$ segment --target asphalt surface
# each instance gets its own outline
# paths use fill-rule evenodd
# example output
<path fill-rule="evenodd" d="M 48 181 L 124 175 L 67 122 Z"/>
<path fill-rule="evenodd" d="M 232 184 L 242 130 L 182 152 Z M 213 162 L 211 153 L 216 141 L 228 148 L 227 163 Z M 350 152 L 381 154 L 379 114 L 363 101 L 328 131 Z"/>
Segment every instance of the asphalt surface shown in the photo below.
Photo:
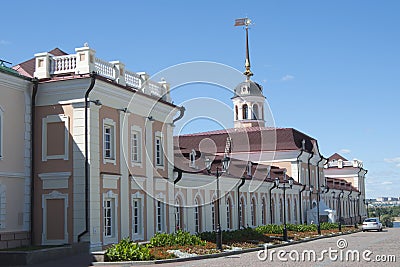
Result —
<path fill-rule="evenodd" d="M 234 267 L 239 266 L 244 266 L 248 267 L 255 266 L 297 266 L 295 267 L 307 266 L 400 266 L 400 228 L 393 228 L 389 229 L 384 229 L 383 232 L 361 232 L 337 237 L 327 238 L 317 240 L 268 250 L 268 258 L 263 261 L 258 258 L 258 252 L 247 253 L 221 258 L 209 259 L 176 263 L 151 265 L 154 266 L 217 266 L 230 266 Z M 315 262 L 313 255 L 311 251 L 315 251 Z M 261 254 L 260 257 L 265 257 L 265 254 Z M 382 260 L 386 260 L 386 262 L 377 262 Z M 359 256 L 359 260 L 357 260 L 357 252 Z M 281 250 L 285 252 L 278 252 Z"/>
<path fill-rule="evenodd" d="M 362 232 L 336 237 L 328 238 L 266 250 L 268 257 L 264 260 L 258 259 L 265 257 L 265 253 L 258 255 L 258 252 L 247 253 L 219 258 L 151 265 L 137 265 L 140 266 L 156 266 L 160 267 L 179 266 L 212 266 L 220 267 L 223 266 L 244 266 L 248 267 L 255 266 L 294 266 L 298 267 L 307 266 L 370 266 L 400 266 L 400 228 L 393 228 L 389 229 L 384 229 L 383 232 Z M 85 267 L 91 265 L 91 259 L 90 255 L 84 254 L 74 256 L 40 264 L 30 265 L 28 267 L 67 267 L 71 266 L 78 267 Z M 386 260 L 386 262 L 378 262 L 378 260 Z"/>

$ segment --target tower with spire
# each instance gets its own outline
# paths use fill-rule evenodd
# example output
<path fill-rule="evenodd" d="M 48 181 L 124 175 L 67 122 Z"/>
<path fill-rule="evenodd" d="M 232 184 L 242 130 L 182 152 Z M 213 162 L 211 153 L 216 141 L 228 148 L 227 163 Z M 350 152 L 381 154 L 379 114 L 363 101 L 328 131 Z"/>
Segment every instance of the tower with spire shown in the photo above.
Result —
<path fill-rule="evenodd" d="M 262 86 L 251 80 L 251 76 L 253 76 L 251 69 L 249 51 L 249 41 L 248 35 L 249 25 L 251 25 L 251 21 L 249 18 L 235 19 L 235 26 L 245 26 L 246 36 L 246 49 L 245 70 L 243 74 L 246 76 L 245 81 L 236 86 L 234 92 L 232 99 L 234 110 L 234 128 L 253 127 L 265 127 L 264 114 L 264 104 L 265 98 L 262 92 Z"/>

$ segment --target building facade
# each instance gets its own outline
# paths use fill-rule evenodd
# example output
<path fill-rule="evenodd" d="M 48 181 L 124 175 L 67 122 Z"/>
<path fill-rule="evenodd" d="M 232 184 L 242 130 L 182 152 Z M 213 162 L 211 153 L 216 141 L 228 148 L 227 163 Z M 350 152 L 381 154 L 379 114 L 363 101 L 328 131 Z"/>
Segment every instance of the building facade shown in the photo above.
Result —
<path fill-rule="evenodd" d="M 30 107 L 32 84 L 28 78 L 21 75 L 1 62 L 0 65 L 0 249 L 16 247 L 29 244 L 30 221 L 31 183 L 31 165 L 30 158 L 31 138 L 30 134 L 31 130 L 30 115 L 31 111 Z"/>

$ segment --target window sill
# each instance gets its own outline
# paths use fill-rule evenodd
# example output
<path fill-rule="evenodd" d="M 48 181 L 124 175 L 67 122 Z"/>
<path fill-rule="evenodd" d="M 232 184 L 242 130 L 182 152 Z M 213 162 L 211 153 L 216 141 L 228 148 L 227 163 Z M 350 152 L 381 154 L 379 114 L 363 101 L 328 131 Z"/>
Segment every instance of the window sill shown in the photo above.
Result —
<path fill-rule="evenodd" d="M 116 159 L 106 158 L 103 159 L 103 164 L 105 164 L 109 163 L 115 165 L 116 165 Z"/>

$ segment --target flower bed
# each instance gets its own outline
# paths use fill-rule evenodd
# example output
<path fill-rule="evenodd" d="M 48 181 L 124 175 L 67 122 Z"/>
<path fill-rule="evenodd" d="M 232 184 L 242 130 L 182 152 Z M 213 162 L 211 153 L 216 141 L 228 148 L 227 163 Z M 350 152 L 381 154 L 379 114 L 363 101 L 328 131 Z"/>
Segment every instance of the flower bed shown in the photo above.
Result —
<path fill-rule="evenodd" d="M 155 260 L 191 257 L 201 255 L 220 253 L 221 251 L 217 250 L 215 242 L 216 236 L 216 232 L 204 232 L 196 235 L 192 235 L 187 232 L 180 231 L 171 234 L 161 233 L 156 234 L 150 241 L 149 244 L 141 245 L 127 239 L 123 239 L 120 243 L 114 245 L 108 249 L 105 254 L 106 261 L 132 261 Z M 262 246 L 267 243 L 272 244 L 278 244 L 282 243 L 283 226 L 279 225 L 266 225 L 253 228 L 248 228 L 239 230 L 222 232 L 223 250 L 226 251 L 239 250 L 258 247 Z M 317 236 L 317 225 L 291 225 L 287 224 L 288 234 L 288 241 L 295 241 L 312 238 Z M 330 235 L 339 233 L 337 224 L 327 223 L 321 223 L 321 235 Z M 354 227 L 342 227 L 342 232 L 355 231 Z"/>

